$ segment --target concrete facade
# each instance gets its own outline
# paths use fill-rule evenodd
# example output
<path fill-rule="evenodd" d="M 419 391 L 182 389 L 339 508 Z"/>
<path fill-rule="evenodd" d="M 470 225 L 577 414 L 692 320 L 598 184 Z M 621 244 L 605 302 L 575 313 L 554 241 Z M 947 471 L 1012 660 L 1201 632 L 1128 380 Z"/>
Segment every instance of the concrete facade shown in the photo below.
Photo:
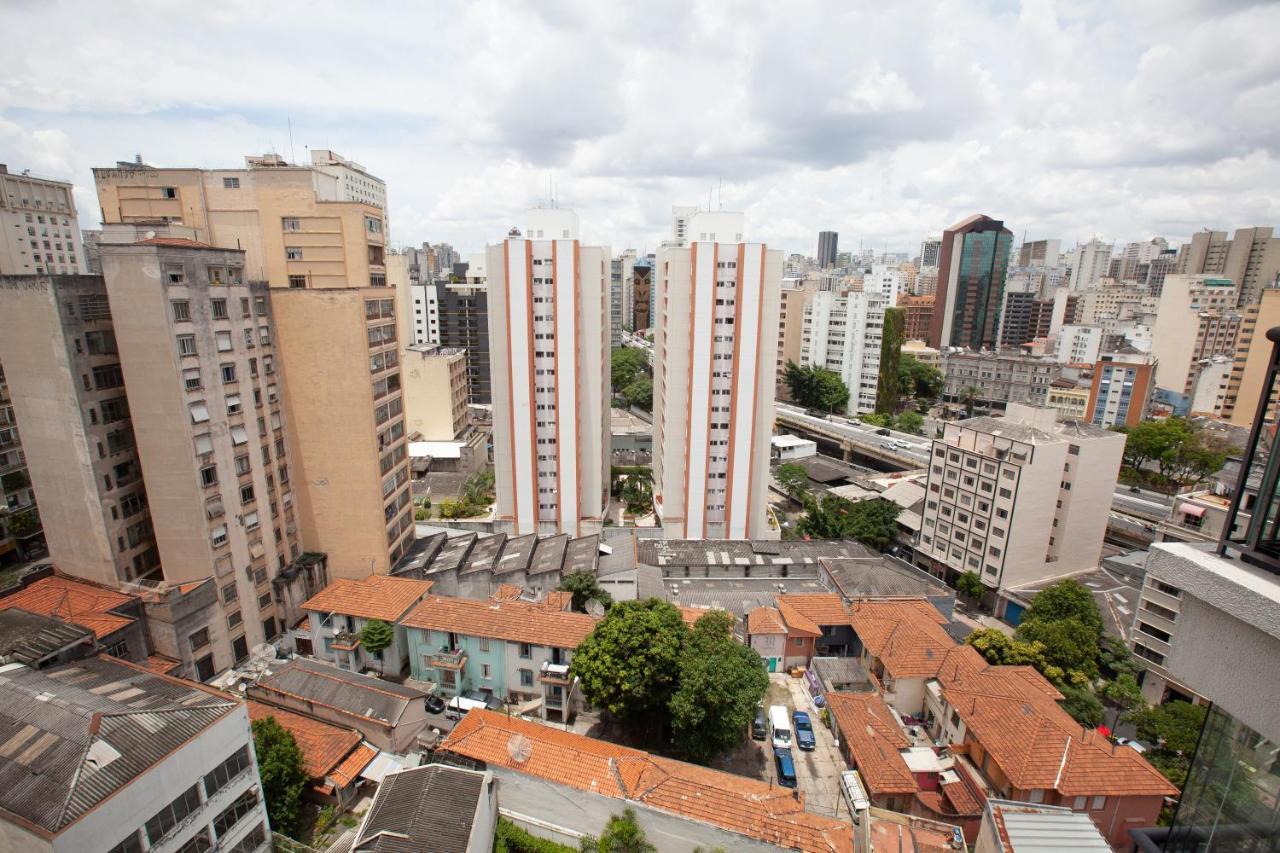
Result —
<path fill-rule="evenodd" d="M 805 307 L 800 363 L 828 369 L 838 373 L 851 393 L 845 413 L 856 414 L 875 411 L 885 310 L 893 305 L 891 297 L 877 291 L 865 291 L 817 292 Z"/>
<path fill-rule="evenodd" d="M 467 420 L 468 391 L 465 353 L 460 349 L 426 345 L 412 345 L 402 351 L 403 404 L 406 414 L 407 429 L 411 438 L 418 436 L 425 441 L 449 441 L 454 439 L 464 430 Z"/>

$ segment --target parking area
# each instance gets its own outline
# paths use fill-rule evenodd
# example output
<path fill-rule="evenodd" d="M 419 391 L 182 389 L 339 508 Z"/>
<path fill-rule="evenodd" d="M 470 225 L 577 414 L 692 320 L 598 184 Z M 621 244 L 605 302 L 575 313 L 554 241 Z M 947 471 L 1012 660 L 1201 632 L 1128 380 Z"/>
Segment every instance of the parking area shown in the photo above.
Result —
<path fill-rule="evenodd" d="M 839 774 L 845 768 L 832 733 L 821 721 L 821 711 L 813 706 L 803 688 L 801 680 L 782 674 L 770 674 L 770 685 L 764 701 L 766 706 L 785 705 L 790 713 L 799 710 L 808 712 L 812 721 L 815 737 L 815 750 L 803 751 L 793 745 L 792 752 L 799 791 L 805 794 L 806 808 L 819 814 L 834 817 L 849 817 L 848 808 L 839 788 Z M 777 772 L 770 740 L 758 741 L 748 738 L 738 748 L 714 762 L 713 766 L 723 770 L 777 784 Z"/>

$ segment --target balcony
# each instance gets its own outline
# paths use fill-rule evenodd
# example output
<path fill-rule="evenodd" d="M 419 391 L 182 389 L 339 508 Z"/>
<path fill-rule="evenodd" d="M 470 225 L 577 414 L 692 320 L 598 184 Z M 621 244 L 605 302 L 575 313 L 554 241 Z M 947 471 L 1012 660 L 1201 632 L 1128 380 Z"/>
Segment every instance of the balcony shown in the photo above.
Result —
<path fill-rule="evenodd" d="M 572 680 L 569 671 L 569 666 L 566 664 L 555 664 L 548 662 L 543 662 L 538 678 L 541 683 L 548 684 L 566 686 L 570 684 Z"/>
<path fill-rule="evenodd" d="M 429 663 L 430 667 L 454 670 L 460 670 L 464 668 L 467 658 L 466 650 L 460 649 L 455 649 L 441 648 L 429 656 Z"/>
<path fill-rule="evenodd" d="M 347 631 L 340 631 L 335 633 L 330 646 L 331 649 L 337 651 L 353 651 L 359 647 L 361 643 L 361 639 L 358 633 Z"/>

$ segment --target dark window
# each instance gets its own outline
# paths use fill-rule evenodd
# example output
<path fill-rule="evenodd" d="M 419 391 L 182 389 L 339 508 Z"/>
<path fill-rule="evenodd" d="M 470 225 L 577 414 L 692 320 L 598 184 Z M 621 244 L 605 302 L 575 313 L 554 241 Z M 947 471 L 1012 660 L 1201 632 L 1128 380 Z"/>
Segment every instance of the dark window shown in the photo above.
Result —
<path fill-rule="evenodd" d="M 149 840 L 152 846 L 158 844 L 175 826 L 181 822 L 190 814 L 198 810 L 201 804 L 197 786 L 193 785 L 185 791 L 146 822 L 145 829 Z"/>
<path fill-rule="evenodd" d="M 244 816 L 255 809 L 258 802 L 256 793 L 252 789 L 246 791 L 239 797 L 226 809 L 214 819 L 213 826 L 216 836 L 220 839 Z"/>
<path fill-rule="evenodd" d="M 233 659 L 238 662 L 248 657 L 248 645 L 246 637 L 242 635 L 233 640 Z"/>

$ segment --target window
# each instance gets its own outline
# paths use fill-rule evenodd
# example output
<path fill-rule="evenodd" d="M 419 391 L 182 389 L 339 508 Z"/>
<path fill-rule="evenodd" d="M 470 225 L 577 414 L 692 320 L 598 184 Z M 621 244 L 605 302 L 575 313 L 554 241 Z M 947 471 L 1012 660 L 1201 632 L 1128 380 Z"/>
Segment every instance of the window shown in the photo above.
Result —
<path fill-rule="evenodd" d="M 193 356 L 197 355 L 197 349 L 194 335 L 185 334 L 177 336 L 177 347 L 180 356 Z"/>
<path fill-rule="evenodd" d="M 481 664 L 481 675 L 483 679 L 491 679 L 491 668 L 489 664 Z"/>
<path fill-rule="evenodd" d="M 243 520 L 244 527 L 247 531 L 251 531 L 257 529 L 259 525 L 258 512 L 245 513 Z"/>
<path fill-rule="evenodd" d="M 177 285 L 185 283 L 186 279 L 185 274 L 185 267 L 180 264 L 165 264 L 163 268 L 163 273 L 167 281 L 171 285 Z"/>
<path fill-rule="evenodd" d="M 145 831 L 152 846 L 156 845 L 177 825 L 189 815 L 199 809 L 201 804 L 197 785 L 193 785 L 185 791 L 146 822 Z"/>
<path fill-rule="evenodd" d="M 221 366 L 221 377 L 223 383 L 234 383 L 237 381 L 236 376 L 236 365 L 233 363 L 223 363 Z"/>
<path fill-rule="evenodd" d="M 233 415 L 240 414 L 242 410 L 242 404 L 240 394 L 228 394 L 225 398 L 226 411 L 228 415 Z"/>
<path fill-rule="evenodd" d="M 222 320 L 228 319 L 227 300 L 224 298 L 215 298 L 211 300 L 211 307 L 213 319 Z"/>
<path fill-rule="evenodd" d="M 490 652 L 490 641 L 488 637 L 482 637 L 478 639 L 479 651 L 482 652 Z"/>
<path fill-rule="evenodd" d="M 237 627 L 244 621 L 241 613 L 238 609 L 230 613 L 227 617 L 228 628 L 233 628 Z M 243 656 L 238 653 L 237 652 L 236 657 L 237 660 Z"/>
<path fill-rule="evenodd" d="M 1106 796 L 1095 796 L 1092 798 L 1091 809 L 1095 810 L 1099 810 L 1104 808 L 1106 804 Z"/>
<path fill-rule="evenodd" d="M 253 484 L 247 484 L 240 487 L 240 500 L 242 505 L 252 503 L 255 501 L 255 494 Z"/>
<path fill-rule="evenodd" d="M 523 687 L 532 687 L 534 683 L 533 671 L 529 669 L 519 669 L 520 685 Z"/>
<path fill-rule="evenodd" d="M 197 402 L 190 405 L 190 410 L 193 423 L 203 423 L 209 421 L 209 414 L 205 402 Z"/>
<path fill-rule="evenodd" d="M 282 220 L 282 230 L 289 232 L 301 231 L 300 219 L 295 217 L 284 217 Z"/>
<path fill-rule="evenodd" d="M 213 850 L 213 845 L 209 837 L 207 830 L 202 828 L 199 832 L 177 849 L 175 853 L 208 853 Z"/>
<path fill-rule="evenodd" d="M 228 542 L 227 529 L 226 525 L 220 525 L 211 531 L 211 542 L 214 547 L 220 547 Z"/>
<path fill-rule="evenodd" d="M 522 659 L 531 659 L 532 649 L 531 644 L 522 641 L 519 645 L 519 657 Z"/>
<path fill-rule="evenodd" d="M 301 247 L 286 247 L 286 260 L 303 260 L 303 251 Z"/>
<path fill-rule="evenodd" d="M 999 491 L 999 496 L 1003 498 L 1011 498 L 1011 490 L 1002 487 Z"/>
<path fill-rule="evenodd" d="M 211 437 L 208 433 L 195 436 L 195 450 L 197 454 L 201 455 L 209 453 L 213 450 Z"/>
<path fill-rule="evenodd" d="M 218 481 L 217 471 L 216 466 L 212 465 L 201 468 L 200 475 L 202 486 L 207 488 L 216 485 Z"/>
<path fill-rule="evenodd" d="M 1086 808 L 1088 799 L 1086 796 L 1078 796 L 1073 799 L 1072 809 L 1076 811 L 1081 811 Z"/>
<path fill-rule="evenodd" d="M 250 473 L 250 462 L 248 454 L 246 454 L 235 457 L 235 468 L 237 475 L 245 475 Z"/>
<path fill-rule="evenodd" d="M 236 189 L 240 188 L 240 181 L 239 177 L 223 177 L 223 187 L 226 189 Z"/>
<path fill-rule="evenodd" d="M 213 827 L 217 838 L 221 839 L 245 815 L 255 810 L 258 803 L 256 791 L 251 789 L 246 791 L 213 820 Z"/>
<path fill-rule="evenodd" d="M 109 850 L 108 853 L 142 853 L 142 848 L 136 829 L 130 835 Z"/>
<path fill-rule="evenodd" d="M 244 426 L 240 425 L 233 425 L 230 429 L 230 434 L 234 445 L 238 446 L 246 444 L 248 440 L 247 432 Z M 228 400 L 228 410 L 231 414 L 230 400 Z"/>
<path fill-rule="evenodd" d="M 233 343 L 230 331 L 219 331 L 215 333 L 217 349 L 220 352 L 229 352 L 233 350 Z"/>
<path fill-rule="evenodd" d="M 189 302 L 185 300 L 171 300 L 171 307 L 174 321 L 183 322 L 190 320 Z"/>
<path fill-rule="evenodd" d="M 307 284 L 307 279 L 305 275 L 288 275 L 288 284 L 290 288 L 299 289 L 306 288 Z"/>

